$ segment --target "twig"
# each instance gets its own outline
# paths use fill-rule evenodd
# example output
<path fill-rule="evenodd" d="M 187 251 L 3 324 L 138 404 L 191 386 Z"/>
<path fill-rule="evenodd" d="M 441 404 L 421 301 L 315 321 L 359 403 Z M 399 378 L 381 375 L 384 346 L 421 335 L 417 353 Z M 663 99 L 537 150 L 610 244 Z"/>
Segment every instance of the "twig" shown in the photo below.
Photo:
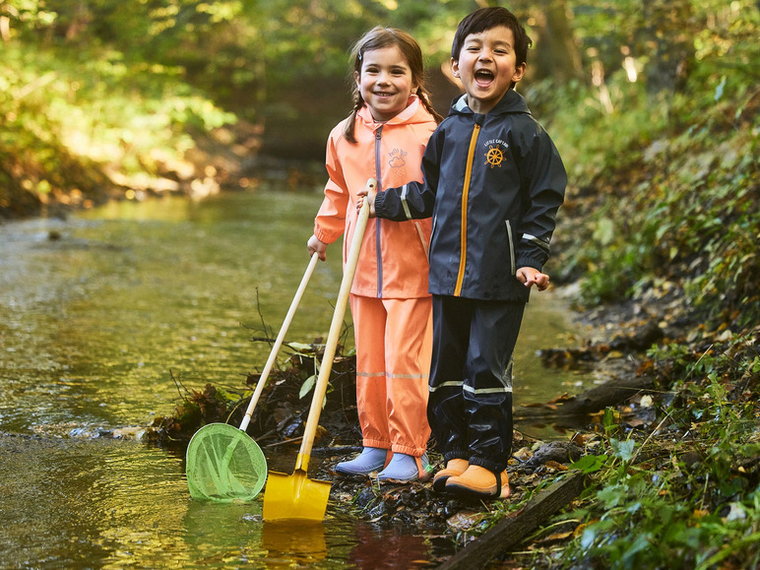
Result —
<path fill-rule="evenodd" d="M 231 410 L 230 411 L 226 419 L 226 423 L 230 423 L 229 422 L 232 416 L 235 412 L 246 400 L 247 399 L 240 398 L 235 404 Z"/>
<path fill-rule="evenodd" d="M 630 463 L 633 464 L 636 458 L 641 451 L 646 445 L 654 435 L 662 426 L 666 420 L 670 417 L 672 411 L 669 411 L 656 427 L 649 434 L 646 439 L 641 445 L 634 453 L 631 458 Z"/>
<path fill-rule="evenodd" d="M 691 368 L 689 372 L 684 379 L 684 381 L 688 379 L 701 361 L 713 347 L 715 343 L 712 343 L 700 356 L 698 359 Z"/>
<path fill-rule="evenodd" d="M 256 290 L 256 304 L 257 312 L 259 316 L 264 334 L 270 337 L 272 336 L 272 332 L 267 325 L 263 316 L 261 309 L 259 295 L 259 290 L 257 286 Z M 272 340 L 270 344 L 273 342 Z"/>
<path fill-rule="evenodd" d="M 35 79 L 19 89 L 13 94 L 14 98 L 18 100 L 22 99 L 34 91 L 42 87 L 56 79 L 57 75 L 56 73 L 51 71 Z"/>
<path fill-rule="evenodd" d="M 185 394 L 189 393 L 188 389 L 187 389 L 175 375 L 173 369 L 169 369 L 171 379 L 172 379 L 178 392 L 179 397 L 187 402 L 187 398 Z M 184 389 L 185 393 L 184 395 L 180 390 L 180 386 Z"/>
<path fill-rule="evenodd" d="M 294 438 L 273 443 L 265 445 L 264 447 L 268 448 L 283 445 L 283 444 L 296 443 L 300 442 L 302 439 L 302 437 L 297 437 L 299 438 Z"/>

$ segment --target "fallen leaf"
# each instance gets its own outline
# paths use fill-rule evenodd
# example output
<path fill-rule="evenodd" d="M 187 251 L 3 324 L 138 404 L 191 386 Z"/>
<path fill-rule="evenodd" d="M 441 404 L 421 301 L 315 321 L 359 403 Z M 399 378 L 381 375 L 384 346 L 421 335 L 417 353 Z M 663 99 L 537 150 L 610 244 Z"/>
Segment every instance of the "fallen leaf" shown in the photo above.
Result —
<path fill-rule="evenodd" d="M 563 394 L 547 402 L 549 404 L 553 404 L 566 401 L 571 400 L 575 397 L 565 393 L 563 393 Z"/>
<path fill-rule="evenodd" d="M 555 533 L 544 538 L 543 541 L 556 541 L 563 540 L 570 537 L 574 534 L 574 531 L 568 531 L 570 532 Z"/>
<path fill-rule="evenodd" d="M 528 447 L 523 447 L 513 453 L 513 457 L 519 460 L 524 461 L 529 459 L 533 455 L 531 451 Z"/>

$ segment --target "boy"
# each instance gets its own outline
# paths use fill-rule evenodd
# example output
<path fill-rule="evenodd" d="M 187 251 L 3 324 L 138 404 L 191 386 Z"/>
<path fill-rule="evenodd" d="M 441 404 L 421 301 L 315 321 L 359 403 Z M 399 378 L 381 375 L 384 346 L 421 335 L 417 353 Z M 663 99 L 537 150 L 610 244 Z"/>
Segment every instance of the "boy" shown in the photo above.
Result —
<path fill-rule="evenodd" d="M 447 464 L 434 477 L 433 486 L 436 490 L 474 498 L 507 498 L 510 493 L 506 468 L 512 445 L 512 408 L 511 359 L 531 285 L 544 291 L 550 278 L 540 270 L 548 258 L 556 213 L 562 202 L 567 179 L 560 156 L 546 132 L 532 117 L 524 100 L 513 88 L 524 76 L 529 38 L 511 11 L 493 7 L 476 10 L 460 22 L 453 41 L 451 67 L 464 86 L 466 93 L 454 102 L 449 115 L 433 133 L 423 159 L 424 183 L 413 183 L 368 196 L 370 211 L 379 217 L 400 220 L 433 216 L 433 230 L 429 252 L 430 266 L 429 285 L 433 298 L 434 342 L 428 415 L 434 437 Z"/>

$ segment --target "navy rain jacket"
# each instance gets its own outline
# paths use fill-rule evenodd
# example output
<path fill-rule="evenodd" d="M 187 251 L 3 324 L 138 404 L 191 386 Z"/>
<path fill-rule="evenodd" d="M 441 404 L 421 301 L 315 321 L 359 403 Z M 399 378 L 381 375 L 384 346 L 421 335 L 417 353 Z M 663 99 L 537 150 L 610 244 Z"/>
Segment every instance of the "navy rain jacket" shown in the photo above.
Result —
<path fill-rule="evenodd" d="M 515 278 L 516 268 L 529 266 L 540 270 L 549 256 L 549 244 L 555 225 L 556 212 L 563 201 L 567 177 L 559 153 L 548 135 L 531 114 L 522 96 L 510 89 L 495 108 L 485 115 L 475 113 L 466 105 L 466 95 L 455 101 L 449 115 L 431 136 L 423 160 L 424 183 L 415 182 L 378 193 L 374 204 L 377 216 L 399 221 L 433 216 L 433 227 L 429 252 L 430 262 L 429 287 L 432 294 L 487 300 L 528 301 L 529 290 Z"/>

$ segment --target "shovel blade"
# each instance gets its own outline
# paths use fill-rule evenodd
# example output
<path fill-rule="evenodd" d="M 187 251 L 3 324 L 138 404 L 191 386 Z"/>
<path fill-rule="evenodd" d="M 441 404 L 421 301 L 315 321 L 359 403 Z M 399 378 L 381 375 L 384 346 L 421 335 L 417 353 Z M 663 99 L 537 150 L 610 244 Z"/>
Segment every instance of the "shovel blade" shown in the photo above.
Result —
<path fill-rule="evenodd" d="M 326 481 L 310 480 L 304 470 L 296 470 L 292 475 L 274 472 L 269 472 L 264 496 L 263 519 L 267 521 L 290 519 L 297 519 L 317 521 L 323 520 L 325 513 L 332 483 Z"/>

